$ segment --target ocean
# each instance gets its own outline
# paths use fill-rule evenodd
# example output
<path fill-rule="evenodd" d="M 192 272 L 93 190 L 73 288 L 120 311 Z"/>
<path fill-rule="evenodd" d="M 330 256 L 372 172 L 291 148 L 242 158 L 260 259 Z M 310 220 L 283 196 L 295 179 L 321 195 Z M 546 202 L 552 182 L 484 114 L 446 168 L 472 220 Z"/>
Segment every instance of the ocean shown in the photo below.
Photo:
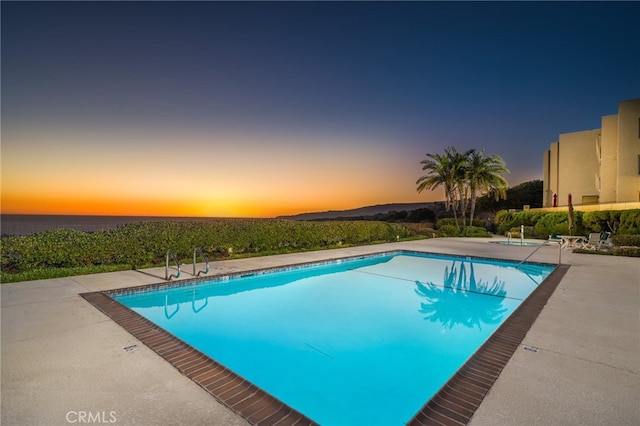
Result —
<path fill-rule="evenodd" d="M 224 218 L 182 217 L 129 216 L 102 216 L 68 215 L 28 215 L 2 214 L 0 217 L 0 233 L 3 235 L 24 235 L 56 229 L 73 229 L 88 232 L 92 232 L 100 230 L 113 229 L 125 224 L 130 223 L 157 221 L 211 221 L 223 219 Z"/>

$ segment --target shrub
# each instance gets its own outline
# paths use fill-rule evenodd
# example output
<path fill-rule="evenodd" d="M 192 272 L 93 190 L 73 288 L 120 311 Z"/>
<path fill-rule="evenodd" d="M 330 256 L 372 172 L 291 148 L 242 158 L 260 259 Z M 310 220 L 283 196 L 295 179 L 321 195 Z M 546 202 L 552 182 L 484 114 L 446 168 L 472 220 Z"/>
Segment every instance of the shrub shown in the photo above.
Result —
<path fill-rule="evenodd" d="M 507 210 L 501 210 L 496 213 L 494 220 L 495 223 L 497 224 L 509 221 L 511 221 L 515 213 Z"/>
<path fill-rule="evenodd" d="M 437 236 L 442 237 L 489 237 L 492 235 L 482 226 L 470 226 L 462 227 L 459 229 L 453 224 L 448 224 L 444 223 L 437 231 Z"/>
<path fill-rule="evenodd" d="M 620 212 L 620 224 L 618 230 L 618 234 L 640 234 L 640 209 L 636 209 L 632 210 L 628 210 Z"/>
<path fill-rule="evenodd" d="M 497 212 L 493 222 L 497 225 L 497 233 L 502 235 L 502 234 L 506 233 L 509 229 L 513 227 L 513 220 L 515 213 L 506 210 L 502 210 Z"/>
<path fill-rule="evenodd" d="M 429 223 L 403 223 L 403 227 L 409 231 L 409 237 L 422 236 L 432 237 L 434 235 L 435 231 L 430 225 Z"/>
<path fill-rule="evenodd" d="M 457 222 L 458 227 L 462 228 L 462 222 L 459 218 L 457 221 L 453 218 L 442 218 L 437 220 L 435 224 L 435 229 L 440 231 L 443 227 L 447 227 L 451 226 L 457 229 L 456 224 Z"/>
<path fill-rule="evenodd" d="M 561 212 L 551 212 L 553 213 L 548 213 L 538 220 L 534 228 L 537 235 L 541 236 L 544 235 L 549 235 L 553 233 L 562 234 L 569 234 L 568 221 L 568 214 Z"/>
<path fill-rule="evenodd" d="M 615 247 L 613 250 L 613 254 L 619 256 L 636 257 L 640 257 L 640 247 Z"/>
<path fill-rule="evenodd" d="M 469 237 L 489 237 L 492 235 L 482 226 L 468 226 L 464 228 L 463 228 L 460 235 L 462 236 Z"/>
<path fill-rule="evenodd" d="M 601 211 L 583 212 L 583 225 L 586 229 L 587 233 L 592 232 L 599 232 L 606 231 L 616 233 L 620 223 L 620 218 L 622 211 L 613 210 L 611 211 Z"/>
<path fill-rule="evenodd" d="M 472 222 L 471 226 L 474 227 L 478 227 L 487 229 L 485 227 L 485 222 L 481 219 L 474 219 Z"/>
<path fill-rule="evenodd" d="M 533 226 L 525 226 L 524 229 L 524 238 L 536 238 L 536 234 L 535 229 Z M 510 232 L 513 239 L 514 238 L 519 238 L 520 236 L 520 227 L 513 227 L 507 232 Z"/>
<path fill-rule="evenodd" d="M 456 218 L 441 218 L 436 221 L 435 225 L 435 229 L 440 229 L 442 226 L 449 225 L 456 227 Z M 480 219 L 474 219 L 472 225 L 472 226 L 484 228 L 484 222 Z M 458 219 L 457 222 L 461 230 L 463 228 L 463 224 L 461 219 Z"/>
<path fill-rule="evenodd" d="M 531 226 L 535 226 L 538 220 L 546 214 L 544 212 L 523 211 L 517 212 L 514 216 L 513 220 L 519 225 Z"/>
<path fill-rule="evenodd" d="M 499 224 L 497 229 L 499 234 L 504 234 L 517 226 L 518 228 L 522 225 L 527 226 L 535 226 L 539 219 L 545 215 L 545 212 L 523 211 L 510 213 L 506 211 L 502 211 L 497 213 L 495 220 Z"/>
<path fill-rule="evenodd" d="M 618 234 L 611 237 L 612 241 L 615 246 L 629 246 L 640 247 L 640 235 L 624 235 Z"/>
<path fill-rule="evenodd" d="M 367 244 L 384 241 L 392 241 L 412 235 L 411 231 L 401 225 L 382 222 L 333 221 L 329 222 L 300 222 L 281 220 L 222 220 L 207 222 L 144 222 L 127 224 L 116 229 L 90 233 L 65 229 L 20 236 L 1 236 L 0 266 L 3 273 L 12 273 L 51 268 L 73 268 L 112 265 L 126 265 L 137 268 L 164 264 L 167 249 L 172 249 L 180 261 L 190 262 L 195 247 L 201 247 L 208 258 L 219 258 L 230 253 L 245 255 L 277 253 L 328 248 L 344 244 L 348 245 Z"/>
<path fill-rule="evenodd" d="M 458 236 L 460 232 L 456 226 L 452 224 L 444 224 L 437 228 L 438 234 L 439 236 L 446 237 L 453 237 Z"/>
<path fill-rule="evenodd" d="M 553 233 L 566 235 L 570 233 L 576 235 L 585 235 L 585 229 L 583 225 L 583 212 L 575 211 L 574 214 L 574 229 L 570 232 L 567 212 L 552 212 L 544 214 L 536 223 L 535 228 L 535 232 L 538 238 L 546 238 Z"/>

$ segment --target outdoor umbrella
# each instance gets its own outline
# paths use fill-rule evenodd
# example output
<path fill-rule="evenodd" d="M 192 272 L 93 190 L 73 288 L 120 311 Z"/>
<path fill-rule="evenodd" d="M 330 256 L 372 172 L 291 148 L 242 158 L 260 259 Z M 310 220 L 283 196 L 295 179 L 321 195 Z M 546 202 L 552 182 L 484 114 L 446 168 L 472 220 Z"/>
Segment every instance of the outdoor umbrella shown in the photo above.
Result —
<path fill-rule="evenodd" d="M 569 234 L 572 235 L 572 232 L 574 228 L 574 212 L 572 202 L 572 196 L 570 193 L 568 196 L 568 220 Z"/>

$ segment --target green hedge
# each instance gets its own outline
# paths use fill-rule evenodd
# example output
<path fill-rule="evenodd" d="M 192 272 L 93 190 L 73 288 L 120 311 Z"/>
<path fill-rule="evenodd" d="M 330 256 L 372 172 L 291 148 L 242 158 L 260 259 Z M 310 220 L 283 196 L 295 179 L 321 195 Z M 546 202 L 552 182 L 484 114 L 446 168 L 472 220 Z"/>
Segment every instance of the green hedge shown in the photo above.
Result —
<path fill-rule="evenodd" d="M 441 218 L 436 221 L 435 225 L 435 229 L 438 230 L 445 226 L 452 226 L 456 227 L 456 218 Z M 480 219 L 474 219 L 471 226 L 478 227 L 484 227 L 484 222 Z M 458 219 L 457 222 L 458 226 L 462 229 L 463 227 L 461 219 Z"/>
<path fill-rule="evenodd" d="M 380 222 L 358 221 L 328 222 L 306 222 L 279 220 L 244 220 L 240 219 L 205 222 L 145 222 L 124 225 L 114 230 L 106 230 L 90 233 L 65 229 L 49 231 L 22 236 L 1 236 L 1 266 L 3 274 L 50 268 L 70 268 L 111 265 L 129 265 L 134 268 L 164 264 L 167 249 L 173 249 L 178 259 L 191 263 L 194 247 L 201 247 L 209 259 L 218 258 L 232 253 L 242 255 L 265 254 L 310 250 L 349 245 L 358 245 L 406 238 L 414 234 L 402 225 Z"/>
<path fill-rule="evenodd" d="M 613 235 L 611 238 L 614 246 L 629 246 L 640 247 L 640 235 L 622 235 Z"/>
<path fill-rule="evenodd" d="M 634 235 L 640 234 L 640 209 L 620 211 L 602 211 L 588 212 L 574 211 L 574 228 L 570 233 L 574 235 L 587 235 L 592 232 L 610 231 L 615 234 Z M 514 228 L 519 228 L 521 224 L 526 227 L 533 226 L 535 231 L 533 237 L 545 239 L 552 233 L 561 234 L 570 234 L 567 212 L 548 212 L 526 211 L 517 212 L 499 211 L 495 217 L 495 223 L 497 227 L 497 232 L 502 235 Z"/>
<path fill-rule="evenodd" d="M 620 226 L 618 230 L 617 229 L 618 234 L 640 234 L 640 209 L 636 209 L 632 210 L 628 210 L 621 212 L 620 217 Z"/>
<path fill-rule="evenodd" d="M 542 212 L 523 211 L 514 213 L 505 211 L 497 214 L 495 219 L 498 233 L 503 235 L 507 232 L 511 232 L 515 228 L 519 229 L 522 224 L 529 230 L 525 232 L 528 238 L 547 238 L 551 233 L 565 234 L 569 234 L 568 212 L 554 212 L 550 213 Z M 582 219 L 581 212 L 574 212 L 574 223 L 575 227 L 572 234 L 582 234 Z"/>
<path fill-rule="evenodd" d="M 586 235 L 587 232 L 583 224 L 583 213 L 575 210 L 574 215 L 574 227 L 571 231 L 569 228 L 568 212 L 558 212 L 548 213 L 542 216 L 535 225 L 535 231 L 538 238 L 546 238 L 553 233 L 565 235 Z"/>
<path fill-rule="evenodd" d="M 442 237 L 489 237 L 492 235 L 482 226 L 467 226 L 463 228 L 458 229 L 455 225 L 451 224 L 443 224 L 437 231 L 437 236 Z"/>
<path fill-rule="evenodd" d="M 525 226 L 524 229 L 524 238 L 536 238 L 536 234 L 535 229 L 533 226 Z M 520 227 L 513 227 L 515 228 L 511 228 L 508 232 L 510 232 L 512 238 L 519 238 L 520 236 L 520 231 L 521 231 Z"/>
<path fill-rule="evenodd" d="M 615 247 L 613 250 L 613 254 L 619 256 L 636 257 L 640 257 L 640 247 Z"/>
<path fill-rule="evenodd" d="M 495 219 L 497 226 L 497 230 L 499 234 L 504 234 L 514 228 L 518 228 L 522 225 L 529 227 L 535 227 L 537 223 L 544 215 L 543 213 L 539 212 L 526 211 L 514 212 L 503 211 L 497 213 Z"/>

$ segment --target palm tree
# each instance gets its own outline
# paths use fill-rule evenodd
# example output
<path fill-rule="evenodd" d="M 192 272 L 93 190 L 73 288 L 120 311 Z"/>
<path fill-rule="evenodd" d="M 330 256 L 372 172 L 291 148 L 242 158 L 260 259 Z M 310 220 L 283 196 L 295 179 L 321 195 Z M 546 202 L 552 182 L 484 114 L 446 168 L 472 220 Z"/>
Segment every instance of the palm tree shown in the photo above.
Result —
<path fill-rule="evenodd" d="M 457 220 L 459 207 L 463 226 L 465 226 L 467 210 L 470 204 L 470 218 L 469 225 L 472 224 L 478 194 L 489 193 L 494 195 L 496 199 L 505 198 L 508 185 L 503 175 L 509 172 L 503 159 L 498 156 L 484 156 L 484 150 L 478 151 L 472 149 L 462 153 L 458 152 L 455 147 L 447 147 L 444 154 L 425 154 L 429 158 L 421 161 L 423 167 L 428 173 L 420 177 L 416 182 L 418 192 L 428 189 L 433 190 L 441 186 L 444 188 L 446 205 L 447 210 L 453 210 L 457 228 L 460 229 Z"/>
<path fill-rule="evenodd" d="M 449 162 L 452 168 L 452 172 L 456 183 L 454 191 L 455 191 L 454 197 L 457 197 L 457 202 L 459 203 L 462 222 L 462 225 L 465 226 L 466 215 L 469 197 L 468 172 L 469 163 L 468 160 L 473 150 L 466 151 L 465 153 L 460 153 L 453 147 L 449 147 L 445 149 L 445 153 L 449 158 Z"/>
<path fill-rule="evenodd" d="M 416 182 L 418 192 L 425 190 L 434 190 L 441 186 L 444 188 L 445 196 L 445 205 L 448 210 L 453 210 L 457 225 L 457 174 L 457 167 L 453 164 L 451 155 L 445 150 L 445 155 L 435 154 L 425 154 L 428 158 L 421 161 L 422 169 L 428 173 L 420 177 Z"/>
<path fill-rule="evenodd" d="M 471 225 L 474 217 L 475 207 L 478 195 L 484 192 L 494 195 L 497 202 L 500 198 L 506 198 L 506 192 L 508 188 L 508 184 L 503 175 L 509 172 L 503 159 L 499 156 L 484 156 L 484 150 L 479 151 L 473 150 L 469 150 L 466 165 L 466 178 L 468 186 L 470 198 L 470 216 L 469 225 Z"/>

